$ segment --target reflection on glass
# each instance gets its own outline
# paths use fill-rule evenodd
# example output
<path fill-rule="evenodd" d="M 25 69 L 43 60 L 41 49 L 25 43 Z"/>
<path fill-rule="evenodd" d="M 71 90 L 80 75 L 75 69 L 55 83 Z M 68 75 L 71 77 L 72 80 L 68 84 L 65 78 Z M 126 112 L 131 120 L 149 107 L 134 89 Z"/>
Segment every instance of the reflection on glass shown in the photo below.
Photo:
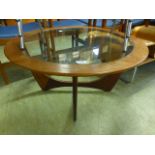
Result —
<path fill-rule="evenodd" d="M 66 64 L 93 64 L 102 63 L 115 60 L 121 58 L 123 55 L 123 48 L 124 38 L 115 33 L 111 30 L 110 32 L 95 28 L 88 28 L 84 27 L 86 28 L 71 28 L 52 30 L 44 32 L 41 33 L 35 36 L 33 41 L 28 41 L 26 42 L 26 46 L 27 50 L 31 56 L 35 56 L 42 60 L 51 62 L 55 63 Z M 128 54 L 132 51 L 133 45 L 130 41 L 129 43 Z"/>

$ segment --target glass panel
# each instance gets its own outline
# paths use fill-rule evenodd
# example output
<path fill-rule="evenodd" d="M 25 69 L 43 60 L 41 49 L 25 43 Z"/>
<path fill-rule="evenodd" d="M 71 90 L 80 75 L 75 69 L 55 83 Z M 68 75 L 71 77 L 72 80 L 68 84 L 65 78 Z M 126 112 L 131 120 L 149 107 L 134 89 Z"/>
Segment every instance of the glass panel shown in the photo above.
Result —
<path fill-rule="evenodd" d="M 45 61 L 54 62 L 52 63 L 69 64 L 93 64 L 102 63 L 115 60 L 120 58 L 124 56 L 123 50 L 124 38 L 118 35 L 119 34 L 112 33 L 112 31 L 108 32 L 101 29 L 84 27 L 82 28 L 71 28 L 52 30 L 44 32 L 41 33 L 36 35 L 30 39 L 25 39 L 27 40 L 25 44 L 27 50 L 30 55 L 30 56 L 34 56 Z M 127 54 L 131 52 L 133 48 L 133 44 L 129 41 L 129 46 Z"/>

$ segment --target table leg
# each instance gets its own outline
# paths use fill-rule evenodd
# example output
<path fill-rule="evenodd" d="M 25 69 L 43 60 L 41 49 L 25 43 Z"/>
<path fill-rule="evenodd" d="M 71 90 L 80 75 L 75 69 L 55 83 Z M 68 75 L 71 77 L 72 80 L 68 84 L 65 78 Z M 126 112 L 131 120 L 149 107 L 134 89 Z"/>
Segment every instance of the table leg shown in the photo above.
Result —
<path fill-rule="evenodd" d="M 76 37 L 75 36 L 76 41 L 75 39 L 76 43 L 75 41 L 76 47 L 78 47 L 78 41 L 79 35 L 77 31 L 75 35 Z"/>
<path fill-rule="evenodd" d="M 72 87 L 72 95 L 73 113 L 73 120 L 76 121 L 77 117 L 77 99 L 78 87 L 84 87 L 95 88 L 107 91 L 111 91 L 114 86 L 116 83 L 120 75 L 120 73 L 117 73 L 113 75 L 108 75 L 99 79 L 95 81 L 87 82 L 78 82 L 78 77 L 72 77 L 72 82 L 64 81 L 58 81 L 47 76 L 43 74 L 35 72 L 32 71 L 34 77 L 43 91 L 47 91 L 47 90 L 60 87 Z"/>
<path fill-rule="evenodd" d="M 5 83 L 5 84 L 9 84 L 10 82 L 9 78 L 8 77 L 8 76 L 5 71 L 2 63 L 0 61 L 0 74 L 1 74 L 3 79 Z"/>
<path fill-rule="evenodd" d="M 72 48 L 76 47 L 75 46 L 75 38 L 73 34 L 72 36 Z"/>
<path fill-rule="evenodd" d="M 71 78 L 73 79 L 73 93 L 72 91 L 73 95 L 73 120 L 76 121 L 77 117 L 77 88 L 78 84 L 77 81 L 78 83 L 78 78 L 76 77 Z"/>

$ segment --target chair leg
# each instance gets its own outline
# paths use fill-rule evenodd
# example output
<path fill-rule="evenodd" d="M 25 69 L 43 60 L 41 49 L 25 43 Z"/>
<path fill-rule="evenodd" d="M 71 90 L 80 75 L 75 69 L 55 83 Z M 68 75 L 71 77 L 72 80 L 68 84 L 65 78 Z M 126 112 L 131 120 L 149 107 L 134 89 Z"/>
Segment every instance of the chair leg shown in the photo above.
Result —
<path fill-rule="evenodd" d="M 133 73 L 130 81 L 133 82 L 135 78 L 137 71 L 138 67 L 134 67 Z"/>
<path fill-rule="evenodd" d="M 139 67 L 134 67 L 132 75 L 129 80 L 127 79 L 121 78 L 119 79 L 126 83 L 132 83 L 134 81 L 138 68 Z"/>
<path fill-rule="evenodd" d="M 5 84 L 9 84 L 10 82 L 10 81 L 7 74 L 6 73 L 3 66 L 1 62 L 0 63 L 0 72 L 5 83 Z"/>

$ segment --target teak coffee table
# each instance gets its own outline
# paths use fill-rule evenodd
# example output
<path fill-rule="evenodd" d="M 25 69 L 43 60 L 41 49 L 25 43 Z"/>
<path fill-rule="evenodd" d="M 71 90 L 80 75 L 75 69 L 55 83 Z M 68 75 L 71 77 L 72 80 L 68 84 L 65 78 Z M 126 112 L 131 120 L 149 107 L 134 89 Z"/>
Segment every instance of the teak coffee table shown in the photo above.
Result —
<path fill-rule="evenodd" d="M 77 99 L 78 87 L 84 87 L 97 88 L 106 91 L 110 91 L 114 86 L 119 78 L 120 74 L 124 71 L 136 66 L 143 62 L 148 56 L 148 50 L 143 40 L 133 37 L 130 39 L 127 52 L 125 54 L 123 51 L 124 35 L 121 33 L 111 33 L 111 31 L 99 28 L 87 27 L 62 27 L 58 28 L 52 28 L 34 32 L 25 36 L 25 49 L 20 49 L 19 38 L 9 41 L 5 47 L 5 54 L 8 59 L 15 64 L 25 68 L 31 70 L 34 77 L 38 83 L 42 90 L 47 90 L 58 87 L 65 87 L 70 86 L 72 87 L 73 101 L 73 120 L 75 121 L 77 117 Z M 65 76 L 73 77 L 71 82 L 64 81 L 60 81 L 52 78 L 48 75 Z M 88 82 L 78 82 L 78 77 L 87 77 L 90 76 L 96 76 L 100 78 L 94 81 Z"/>

